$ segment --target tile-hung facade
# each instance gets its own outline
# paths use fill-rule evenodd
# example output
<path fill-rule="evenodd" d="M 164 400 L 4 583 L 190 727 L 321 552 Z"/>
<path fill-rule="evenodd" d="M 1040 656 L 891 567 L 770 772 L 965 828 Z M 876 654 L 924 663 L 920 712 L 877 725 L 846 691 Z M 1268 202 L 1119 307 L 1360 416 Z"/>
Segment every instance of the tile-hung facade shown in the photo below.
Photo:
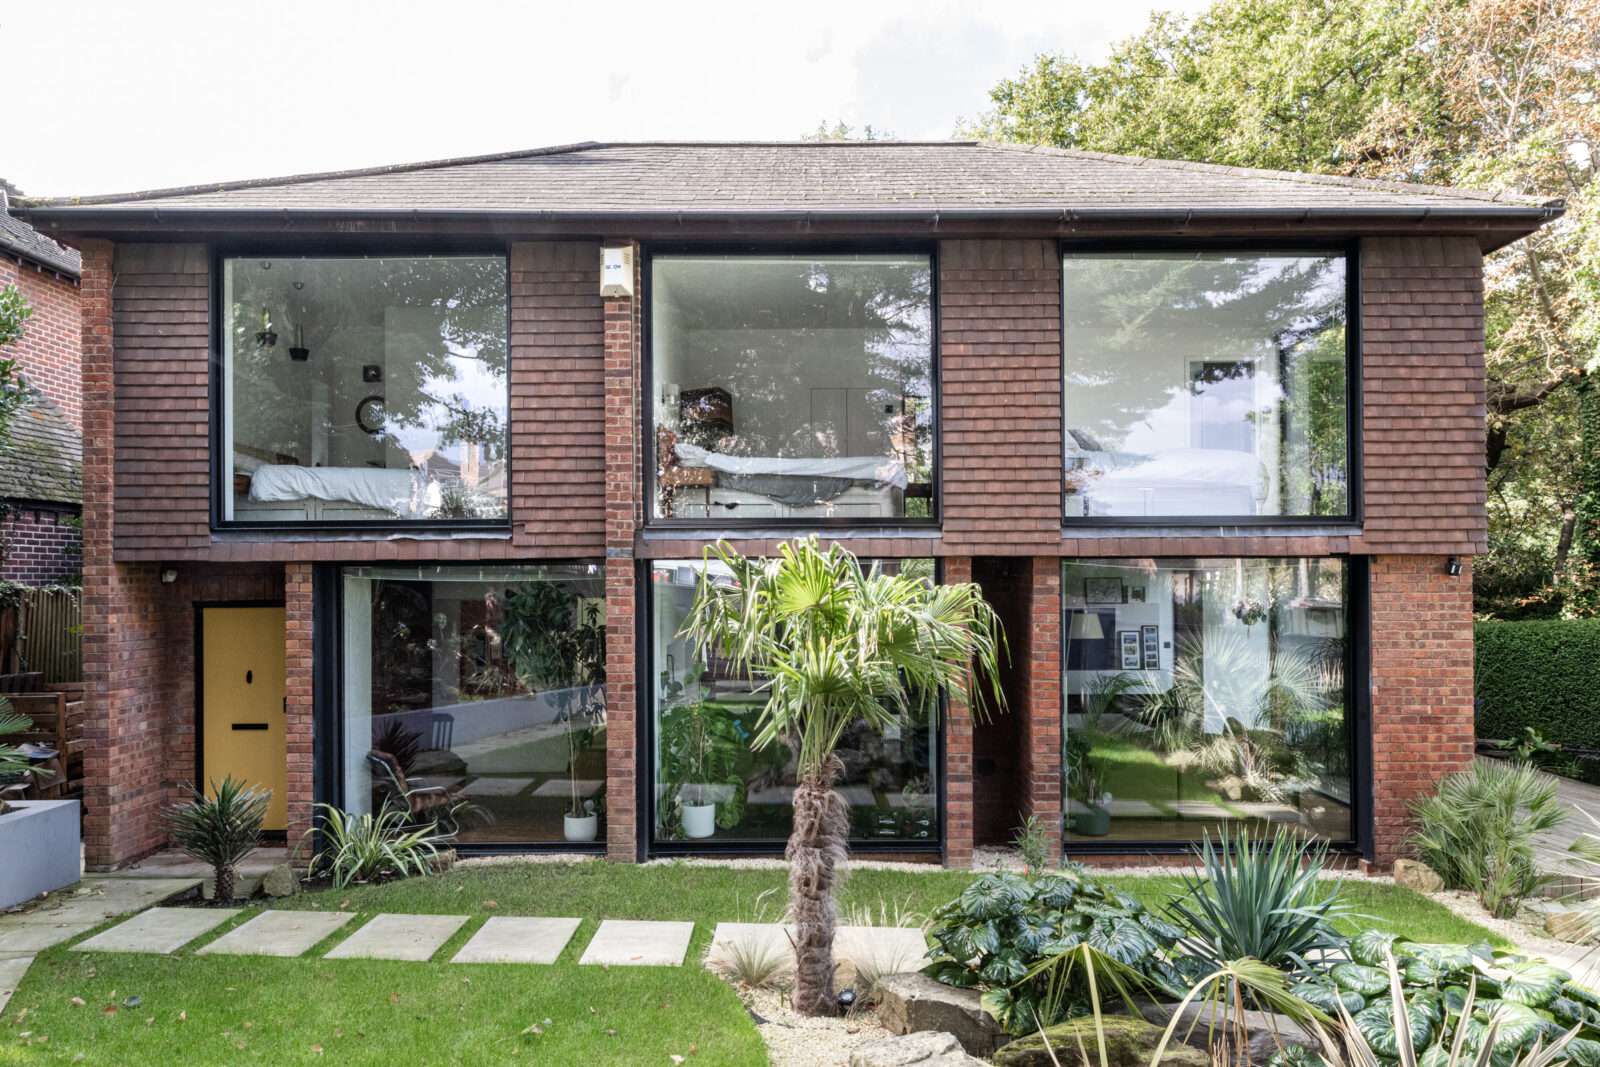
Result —
<path fill-rule="evenodd" d="M 484 814 L 461 831 L 471 850 L 594 849 L 621 861 L 683 852 L 777 852 L 789 829 L 793 753 L 747 747 L 762 696 L 677 635 L 712 542 L 724 537 L 749 555 L 813 531 L 890 571 L 981 585 L 1006 622 L 1008 715 L 844 734 L 842 786 L 858 851 L 933 855 L 956 867 L 1034 814 L 1068 854 L 1140 856 L 1178 849 L 1223 826 L 1283 827 L 1384 864 L 1402 847 L 1407 801 L 1471 757 L 1470 558 L 1484 547 L 1482 255 L 1530 232 L 1562 208 L 1468 192 L 951 141 L 938 144 L 598 144 L 368 171 L 28 204 L 31 221 L 83 250 L 87 674 L 96 710 L 86 759 L 89 862 L 111 867 L 162 845 L 159 810 L 186 781 L 238 774 L 275 790 L 269 825 L 297 841 L 318 801 L 356 809 L 468 799 Z"/>

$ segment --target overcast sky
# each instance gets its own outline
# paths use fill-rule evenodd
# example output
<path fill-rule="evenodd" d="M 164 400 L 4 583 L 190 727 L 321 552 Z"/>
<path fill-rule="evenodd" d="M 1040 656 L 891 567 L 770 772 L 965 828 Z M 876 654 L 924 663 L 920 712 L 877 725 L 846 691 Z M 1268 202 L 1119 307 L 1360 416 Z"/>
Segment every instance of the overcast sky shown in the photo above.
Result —
<path fill-rule="evenodd" d="M 987 108 L 987 88 L 1045 50 L 1101 59 L 1112 42 L 1141 28 L 1153 8 L 1193 12 L 1206 0 L 980 3 L 803 0 L 797 3 L 582 0 L 540 2 L 289 0 L 86 0 L 46 3 L 0 3 L 0 55 L 5 69 L 0 174 L 33 195 L 88 194 L 467 155 L 586 140 L 796 138 L 826 119 L 885 128 L 901 138 L 947 138 L 959 119 Z"/>

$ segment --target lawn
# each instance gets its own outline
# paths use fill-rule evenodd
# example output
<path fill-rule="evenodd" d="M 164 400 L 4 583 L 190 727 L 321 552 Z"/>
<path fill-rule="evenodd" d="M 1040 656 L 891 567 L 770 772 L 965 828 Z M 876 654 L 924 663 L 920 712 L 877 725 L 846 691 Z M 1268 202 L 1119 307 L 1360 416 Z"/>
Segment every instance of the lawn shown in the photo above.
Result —
<path fill-rule="evenodd" d="M 71 953 L 60 948 L 41 954 L 0 1021 L 0 1064 L 168 1064 L 185 1067 L 233 1064 L 475 1064 L 520 1059 L 535 1063 L 668 1064 L 679 1054 L 692 1066 L 765 1064 L 760 1037 L 731 988 L 695 965 L 717 921 L 757 918 L 761 900 L 780 907 L 785 872 L 681 865 L 622 866 L 596 863 L 469 866 L 433 878 L 304 895 L 279 903 L 281 907 L 464 914 L 474 917 L 434 958 L 447 959 L 490 914 L 583 916 L 583 926 L 555 966 L 414 964 L 313 958 L 356 926 L 355 922 L 301 960 L 193 956 L 194 945 L 173 958 Z M 683 919 L 699 923 L 686 968 L 579 968 L 575 961 L 601 918 Z M 1343 892 L 1365 917 L 1345 924 L 1352 931 L 1371 925 L 1393 926 L 1424 942 L 1479 940 L 1489 935 L 1428 899 L 1390 885 L 1347 882 Z M 856 870 L 846 883 L 841 910 L 907 910 L 924 915 L 959 892 L 974 875 L 958 872 Z M 1116 876 L 1119 887 L 1157 905 L 1181 889 L 1176 878 Z"/>

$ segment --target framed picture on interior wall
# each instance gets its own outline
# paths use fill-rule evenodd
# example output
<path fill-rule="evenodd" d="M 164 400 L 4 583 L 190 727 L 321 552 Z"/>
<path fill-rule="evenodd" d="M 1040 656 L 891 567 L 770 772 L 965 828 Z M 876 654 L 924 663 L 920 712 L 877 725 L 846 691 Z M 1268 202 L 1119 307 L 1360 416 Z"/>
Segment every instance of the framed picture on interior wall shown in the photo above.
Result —
<path fill-rule="evenodd" d="M 1142 647 L 1142 668 L 1149 670 L 1155 670 L 1160 668 L 1160 651 L 1159 626 L 1154 624 L 1146 624 L 1141 627 Z"/>
<path fill-rule="evenodd" d="M 1141 657 L 1140 650 L 1140 635 L 1138 631 L 1132 630 L 1118 631 L 1120 654 L 1120 668 L 1124 670 L 1136 670 L 1140 668 Z"/>
<path fill-rule="evenodd" d="M 1123 578 L 1118 577 L 1086 577 L 1084 581 L 1084 591 L 1085 603 L 1090 605 L 1121 604 L 1125 602 Z"/>
<path fill-rule="evenodd" d="M 1145 603 L 1145 587 L 1141 586 L 1129 586 L 1129 599 L 1130 603 Z"/>

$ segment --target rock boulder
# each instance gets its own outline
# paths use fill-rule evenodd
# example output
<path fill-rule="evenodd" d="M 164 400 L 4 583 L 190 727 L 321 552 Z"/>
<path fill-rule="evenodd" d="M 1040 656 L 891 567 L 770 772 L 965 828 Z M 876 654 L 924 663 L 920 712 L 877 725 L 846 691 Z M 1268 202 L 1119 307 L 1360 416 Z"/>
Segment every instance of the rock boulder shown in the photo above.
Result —
<path fill-rule="evenodd" d="M 1001 1048 L 994 1056 L 995 1067 L 1054 1067 L 1050 1048 L 1062 1064 L 1077 1063 L 1080 1041 L 1092 1064 L 1099 1064 L 1098 1037 L 1093 1017 L 1079 1017 L 1050 1027 L 1043 1033 L 1016 1039 Z M 1163 1028 L 1141 1019 L 1124 1015 L 1102 1016 L 1108 1067 L 1149 1067 L 1163 1036 Z M 1163 1052 L 1161 1062 L 1166 1067 L 1211 1067 L 1211 1057 L 1206 1053 L 1174 1040 Z"/>
<path fill-rule="evenodd" d="M 966 1054 L 953 1034 L 923 1032 L 864 1043 L 852 1052 L 848 1067 L 985 1067 L 984 1063 Z"/>
<path fill-rule="evenodd" d="M 1442 878 L 1430 868 L 1419 861 L 1405 858 L 1396 860 L 1393 866 L 1393 877 L 1396 884 L 1423 894 L 1430 894 L 1442 891 L 1444 887 Z"/>
<path fill-rule="evenodd" d="M 880 983 L 878 1016 L 880 1024 L 895 1034 L 942 1032 L 952 1034 L 966 1052 L 974 1056 L 987 1057 L 1010 1038 L 993 1018 L 980 1007 L 980 992 L 946 985 L 920 973 L 914 972 L 889 976 Z"/>

